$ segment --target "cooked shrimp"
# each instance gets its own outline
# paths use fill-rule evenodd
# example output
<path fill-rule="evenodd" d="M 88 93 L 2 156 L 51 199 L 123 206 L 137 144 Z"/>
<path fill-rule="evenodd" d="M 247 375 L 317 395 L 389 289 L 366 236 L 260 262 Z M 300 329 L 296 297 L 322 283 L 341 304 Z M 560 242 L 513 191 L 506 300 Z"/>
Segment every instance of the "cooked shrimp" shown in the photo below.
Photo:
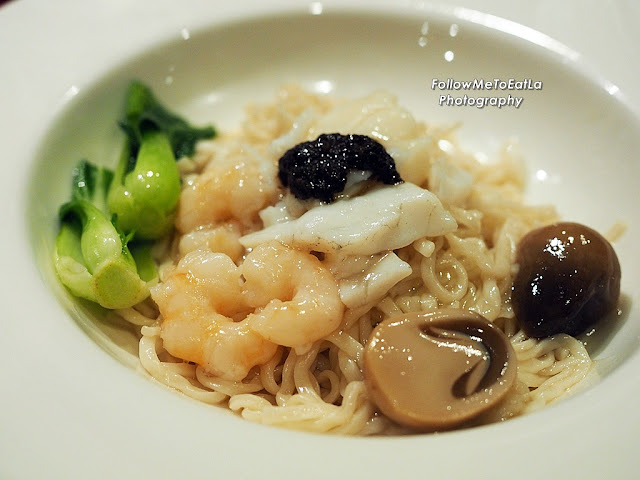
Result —
<path fill-rule="evenodd" d="M 207 249 L 214 252 L 218 252 L 226 254 L 235 262 L 239 261 L 244 253 L 244 247 L 240 244 L 239 239 L 241 235 L 241 226 L 236 222 L 226 222 L 214 227 L 204 227 L 196 229 L 181 236 L 179 242 L 179 253 L 181 257 L 192 251 L 199 249 Z"/>
<path fill-rule="evenodd" d="M 259 308 L 251 317 L 251 329 L 276 344 L 292 347 L 305 347 L 334 331 L 341 323 L 344 307 L 340 299 L 337 282 L 327 268 L 312 254 L 294 249 L 276 241 L 272 241 L 257 246 L 247 257 L 241 270 L 245 279 L 244 292 L 248 305 Z"/>
<path fill-rule="evenodd" d="M 243 317 L 250 309 L 244 301 L 240 270 L 227 255 L 196 249 L 182 258 L 177 267 L 165 281 L 152 289 L 152 296 L 159 308 L 162 318 L 161 336 L 166 350 L 175 357 L 198 364 L 211 374 L 232 380 L 242 380 L 253 366 L 265 363 L 275 354 L 277 346 L 251 330 L 247 321 L 234 322 L 233 317 Z"/>
<path fill-rule="evenodd" d="M 226 379 L 239 381 L 246 377 L 251 368 L 268 362 L 276 352 L 278 345 L 304 348 L 335 330 L 341 323 L 344 306 L 340 299 L 337 283 L 329 271 L 315 256 L 286 246 L 278 242 L 272 242 L 258 246 L 249 253 L 240 268 L 227 255 L 206 250 L 195 250 L 184 256 L 165 281 L 152 289 L 152 297 L 157 304 L 162 317 L 161 337 L 166 350 L 173 356 L 199 364 L 209 373 Z"/>
<path fill-rule="evenodd" d="M 276 179 L 277 169 L 274 161 L 264 157 L 253 148 L 236 143 L 231 147 L 217 152 L 202 173 L 184 187 L 180 197 L 175 227 L 183 234 L 202 227 L 211 227 L 227 221 L 236 220 L 245 227 L 251 227 L 257 219 L 258 212 L 269 204 L 274 203 L 278 194 L 278 185 Z"/>

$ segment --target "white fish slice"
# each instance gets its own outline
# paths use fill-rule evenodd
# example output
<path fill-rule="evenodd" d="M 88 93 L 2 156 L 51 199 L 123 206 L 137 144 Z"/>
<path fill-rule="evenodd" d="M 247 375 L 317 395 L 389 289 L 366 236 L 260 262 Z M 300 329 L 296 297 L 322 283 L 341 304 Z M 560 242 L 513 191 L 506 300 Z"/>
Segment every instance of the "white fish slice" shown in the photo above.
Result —
<path fill-rule="evenodd" d="M 277 240 L 294 247 L 326 253 L 335 252 L 352 255 L 370 255 L 381 252 L 401 248 L 420 238 L 427 236 L 438 236 L 454 231 L 458 224 L 434 194 L 413 184 L 404 182 L 398 185 L 377 187 L 364 195 L 340 200 L 330 204 L 324 204 L 313 208 L 297 219 L 282 223 L 275 224 L 262 230 L 241 237 L 240 242 L 248 249 L 270 240 Z"/>
<path fill-rule="evenodd" d="M 350 257 L 357 260 L 361 259 L 364 264 L 363 268 L 344 277 L 338 278 L 338 285 L 342 302 L 350 309 L 377 302 L 385 296 L 393 286 L 413 273 L 410 265 L 391 252 L 364 257 Z"/>

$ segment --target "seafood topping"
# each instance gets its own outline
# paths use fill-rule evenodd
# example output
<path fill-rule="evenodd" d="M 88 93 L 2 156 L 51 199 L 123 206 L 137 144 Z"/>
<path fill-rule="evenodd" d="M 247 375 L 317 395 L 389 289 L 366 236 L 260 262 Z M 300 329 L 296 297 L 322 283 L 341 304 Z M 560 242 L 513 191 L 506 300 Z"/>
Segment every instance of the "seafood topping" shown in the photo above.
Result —
<path fill-rule="evenodd" d="M 423 431 L 447 430 L 467 423 L 499 403 L 505 396 L 515 381 L 517 369 L 515 353 L 504 333 L 482 316 L 472 311 L 450 308 L 427 314 L 414 312 L 386 319 L 375 328 L 365 349 L 364 360 L 365 381 L 371 397 L 381 411 L 397 423 Z"/>
<path fill-rule="evenodd" d="M 276 240 L 303 250 L 354 255 L 370 255 L 403 247 L 424 236 L 437 236 L 452 232 L 457 228 L 457 224 L 451 213 L 446 210 L 434 194 L 413 184 L 404 183 L 391 186 L 376 186 L 363 195 L 338 200 L 331 204 L 322 204 L 311 209 L 297 219 L 275 224 L 262 230 L 250 233 L 240 238 L 240 243 L 249 249 L 267 241 Z"/>
<path fill-rule="evenodd" d="M 241 381 L 254 366 L 264 364 L 274 356 L 278 345 L 303 348 L 329 334 L 340 325 L 344 308 L 333 276 L 313 255 L 290 248 L 277 242 L 261 244 L 248 254 L 242 266 L 238 268 L 228 255 L 197 249 L 186 254 L 166 280 L 151 289 L 151 294 L 163 317 L 161 335 L 164 347 L 170 354 L 202 366 L 208 374 L 234 381 Z"/>
<path fill-rule="evenodd" d="M 300 200 L 312 198 L 328 203 L 332 202 L 337 194 L 343 191 L 347 182 L 347 176 L 352 171 L 364 171 L 372 173 L 369 179 L 392 185 L 403 181 L 396 169 L 394 160 L 380 143 L 365 135 L 331 133 L 320 135 L 316 140 L 300 143 L 290 149 L 280 158 L 278 175 L 281 182 Z"/>
<path fill-rule="evenodd" d="M 517 260 L 519 270 L 514 281 L 512 300 L 514 311 L 527 335 L 539 338 L 564 333 L 574 336 L 578 335 L 614 309 L 619 299 L 621 274 L 619 261 L 610 243 L 600 234 L 588 227 L 577 223 L 561 222 L 534 230 L 526 235 L 518 245 Z"/>

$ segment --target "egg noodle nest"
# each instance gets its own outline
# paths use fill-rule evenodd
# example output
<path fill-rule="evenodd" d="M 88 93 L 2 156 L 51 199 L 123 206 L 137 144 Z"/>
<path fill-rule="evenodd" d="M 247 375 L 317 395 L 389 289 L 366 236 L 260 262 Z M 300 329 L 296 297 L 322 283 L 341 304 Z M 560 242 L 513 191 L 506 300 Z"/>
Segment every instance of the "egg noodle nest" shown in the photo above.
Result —
<path fill-rule="evenodd" d="M 455 138 L 457 126 L 432 125 L 418 121 L 388 91 L 377 91 L 358 99 L 346 99 L 310 93 L 295 85 L 281 88 L 271 103 L 247 106 L 245 119 L 238 130 L 198 144 L 196 156 L 179 160 L 184 185 L 174 235 L 156 246 L 155 255 L 161 261 L 159 290 L 175 275 L 180 261 L 194 251 L 221 252 L 240 269 L 248 251 L 239 240 L 285 218 L 296 218 L 317 206 L 317 202 L 297 200 L 277 182 L 277 159 L 292 146 L 332 132 L 367 135 L 379 141 L 393 158 L 403 180 L 434 193 L 458 226 L 446 234 L 419 238 L 390 252 L 377 252 L 378 257 L 390 253 L 411 271 L 400 280 L 391 282 L 382 289 L 354 288 L 336 329 L 318 339 L 295 346 L 278 345 L 270 359 L 252 367 L 241 380 L 215 375 L 196 363 L 171 355 L 165 347 L 163 328 L 164 314 L 155 301 L 160 295 L 156 289 L 151 298 L 133 308 L 115 312 L 135 327 L 139 337 L 139 361 L 145 371 L 157 380 L 197 400 L 226 408 L 251 421 L 308 431 L 366 435 L 402 433 L 406 431 L 378 412 L 368 395 L 362 368 L 363 351 L 373 328 L 382 320 L 404 312 L 428 312 L 447 307 L 465 308 L 483 315 L 507 335 L 517 355 L 518 372 L 515 386 L 501 404 L 476 420 L 475 424 L 487 424 L 537 410 L 567 394 L 587 376 L 592 362 L 581 341 L 563 334 L 541 340 L 526 337 L 515 318 L 510 303 L 516 246 L 526 232 L 559 219 L 553 206 L 528 206 L 523 203 L 524 169 L 515 144 L 507 143 L 494 158 L 488 159 L 462 151 Z M 316 255 L 341 287 L 341 295 L 361 277 L 353 277 L 353 262 L 372 255 Z M 207 171 L 221 172 L 225 169 L 234 174 L 210 174 L 206 183 Z M 194 201 L 194 190 L 208 190 Z"/>

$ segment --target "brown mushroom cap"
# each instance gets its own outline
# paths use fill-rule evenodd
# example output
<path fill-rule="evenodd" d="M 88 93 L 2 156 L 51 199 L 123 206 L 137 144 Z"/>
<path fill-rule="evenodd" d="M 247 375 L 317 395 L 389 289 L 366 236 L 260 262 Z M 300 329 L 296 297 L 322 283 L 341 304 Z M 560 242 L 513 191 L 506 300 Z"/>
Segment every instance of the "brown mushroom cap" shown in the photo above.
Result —
<path fill-rule="evenodd" d="M 519 242 L 517 256 L 519 270 L 514 280 L 512 299 L 513 309 L 525 332 L 530 336 L 541 338 L 563 332 L 576 337 L 616 308 L 619 299 L 621 274 L 619 261 L 611 244 L 599 233 L 584 225 L 571 222 L 560 222 L 531 231 Z"/>
<path fill-rule="evenodd" d="M 373 331 L 364 354 L 364 369 L 365 381 L 371 398 L 385 415 L 400 424 L 425 431 L 449 430 L 471 420 L 497 404 L 510 389 L 516 377 L 516 357 L 509 341 L 503 332 L 482 316 L 470 311 L 450 308 L 430 313 L 410 313 L 390 318 L 380 323 Z"/>

